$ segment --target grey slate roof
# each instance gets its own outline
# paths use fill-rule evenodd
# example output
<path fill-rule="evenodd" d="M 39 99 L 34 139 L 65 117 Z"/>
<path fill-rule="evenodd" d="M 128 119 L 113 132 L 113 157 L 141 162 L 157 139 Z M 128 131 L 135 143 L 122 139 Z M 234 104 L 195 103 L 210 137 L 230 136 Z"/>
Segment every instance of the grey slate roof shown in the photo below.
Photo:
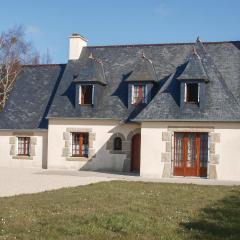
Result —
<path fill-rule="evenodd" d="M 64 65 L 25 67 L 17 80 L 4 111 L 0 115 L 0 129 L 20 129 L 47 128 L 47 118 L 109 119 L 117 119 L 125 121 L 150 121 L 154 120 L 161 121 L 169 120 L 212 121 L 240 121 L 240 41 L 230 42 L 202 43 L 198 41 L 194 43 L 168 44 L 136 45 L 112 46 L 90 46 L 84 48 L 79 59 L 74 61 L 69 61 L 66 66 Z M 179 78 L 202 78 L 207 79 L 206 86 L 206 98 L 205 108 L 201 110 L 196 106 L 181 109 L 179 105 Z M 135 108 L 128 108 L 128 82 L 137 78 L 143 76 L 149 80 L 155 75 L 156 79 L 154 96 L 152 100 L 147 106 L 143 105 Z M 101 94 L 97 96 L 97 103 L 93 106 L 80 106 L 75 104 L 75 82 L 97 82 L 102 84 Z M 142 52 L 151 62 L 141 59 Z M 192 53 L 194 46 L 199 57 Z M 91 53 L 98 62 L 89 57 Z"/>
<path fill-rule="evenodd" d="M 69 62 L 65 71 L 57 93 L 50 110 L 48 117 L 80 118 L 85 119 L 91 118 L 96 119 L 116 119 L 137 121 L 146 120 L 192 120 L 207 121 L 211 120 L 222 121 L 227 121 L 240 120 L 240 111 L 239 107 L 240 97 L 240 93 L 231 87 L 233 81 L 236 89 L 240 90 L 240 53 L 239 42 L 203 43 L 197 41 L 196 43 L 144 45 L 116 46 L 107 46 L 85 47 L 79 60 Z M 102 61 L 104 69 L 107 85 L 103 90 L 96 106 L 92 107 L 85 107 L 75 106 L 75 102 L 73 98 L 75 89 L 72 83 L 73 75 L 79 75 L 83 69 L 87 66 L 88 57 L 91 53 Z M 128 108 L 127 103 L 127 92 L 128 80 L 134 70 L 139 63 L 139 59 L 143 52 L 153 63 L 157 78 L 159 82 L 159 88 L 153 100 L 146 107 L 142 106 L 135 109 Z M 191 107 L 182 111 L 179 106 L 179 85 L 177 79 L 185 69 L 189 77 L 192 71 L 192 77 L 207 77 L 208 81 L 206 89 L 206 106 L 204 110 L 200 110 L 196 107 Z M 201 62 L 192 55 L 194 46 L 201 58 Z M 193 68 L 199 69 L 196 75 Z M 185 68 L 188 62 L 189 67 Z"/>
<path fill-rule="evenodd" d="M 180 80 L 194 80 L 192 79 L 199 80 L 203 80 L 208 81 L 208 78 L 203 65 L 202 62 L 201 58 L 197 52 L 195 46 L 193 49 L 193 52 L 189 58 L 186 67 L 183 72 L 182 72 L 178 78 Z"/>
<path fill-rule="evenodd" d="M 128 78 L 127 79 L 128 82 L 141 81 L 157 81 L 157 78 L 154 66 L 151 60 L 147 58 L 143 52 L 141 57 L 138 58 L 136 62 L 132 72 Z"/>
<path fill-rule="evenodd" d="M 195 46 L 203 65 L 203 69 L 206 71 L 209 81 L 206 85 L 205 106 L 202 110 L 198 107 L 194 105 L 186 108 L 180 108 L 179 103 L 176 99 L 176 95 L 175 93 L 180 91 L 177 82 L 178 76 L 179 74 L 177 70 L 174 75 L 171 76 L 149 105 L 134 119 L 137 120 L 145 120 L 149 121 L 154 120 L 183 120 L 206 121 L 240 121 L 240 108 L 239 101 L 232 93 L 227 84 L 233 73 L 228 73 L 230 74 L 223 77 L 207 50 L 201 42 L 197 42 Z M 234 69 L 237 73 L 240 70 L 238 65 L 238 69 Z M 224 67 L 224 61 L 220 67 Z"/>
<path fill-rule="evenodd" d="M 46 129 L 48 123 L 46 117 L 48 113 L 49 109 L 54 97 L 58 85 L 65 67 L 65 65 L 58 64 L 60 65 L 35 65 L 23 66 L 21 72 L 17 78 L 13 89 L 10 95 L 6 105 L 3 112 L 0 113 L 0 129 Z"/>
<path fill-rule="evenodd" d="M 84 64 L 84 65 L 81 66 L 81 71 L 75 76 L 74 77 L 74 82 L 96 83 L 100 83 L 100 84 L 104 85 L 108 84 L 106 82 L 104 70 L 103 65 L 102 61 L 93 57 L 91 53 L 90 55 L 86 60 Z"/>

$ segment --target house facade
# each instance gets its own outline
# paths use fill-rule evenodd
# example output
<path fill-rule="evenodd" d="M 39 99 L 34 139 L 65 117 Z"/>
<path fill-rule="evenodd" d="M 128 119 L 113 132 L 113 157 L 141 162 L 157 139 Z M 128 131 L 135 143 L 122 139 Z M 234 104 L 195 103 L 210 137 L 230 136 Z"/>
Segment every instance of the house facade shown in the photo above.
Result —
<path fill-rule="evenodd" d="M 70 36 L 69 60 L 67 64 L 37 65 L 23 66 L 4 109 L 0 114 L 0 167 L 35 167 L 40 168 L 127 172 L 139 172 L 141 176 L 162 178 L 177 177 L 196 177 L 225 180 L 240 180 L 240 42 L 203 42 L 199 39 L 194 43 L 105 46 L 87 46 L 87 40 L 78 34 Z"/>

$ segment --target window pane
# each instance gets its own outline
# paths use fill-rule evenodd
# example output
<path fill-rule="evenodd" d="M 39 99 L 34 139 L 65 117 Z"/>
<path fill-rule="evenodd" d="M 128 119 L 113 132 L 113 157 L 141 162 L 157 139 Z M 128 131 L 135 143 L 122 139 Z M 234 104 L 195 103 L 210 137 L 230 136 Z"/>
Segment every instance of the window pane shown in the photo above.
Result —
<path fill-rule="evenodd" d="M 187 153 L 187 167 L 195 167 L 196 163 L 196 134 L 194 133 L 189 133 L 188 136 Z"/>
<path fill-rule="evenodd" d="M 79 150 L 80 138 L 80 134 L 78 133 L 72 133 L 72 154 L 73 156 L 77 156 L 80 155 Z"/>
<path fill-rule="evenodd" d="M 198 84 L 196 83 L 188 83 L 186 89 L 187 93 L 186 91 L 187 96 L 186 98 L 187 102 L 198 103 Z"/>
<path fill-rule="evenodd" d="M 88 157 L 88 152 L 89 148 L 88 143 L 89 138 L 88 135 L 90 134 L 86 133 L 83 133 L 81 137 L 82 137 L 82 140 L 83 144 L 82 149 L 81 156 Z"/>
<path fill-rule="evenodd" d="M 91 85 L 82 85 L 81 88 L 81 103 L 82 105 L 87 104 L 92 104 L 92 98 L 93 86 Z"/>
<path fill-rule="evenodd" d="M 89 134 L 87 133 L 72 133 L 72 156 L 88 157 L 89 145 Z"/>
<path fill-rule="evenodd" d="M 175 136 L 175 161 L 174 163 L 175 167 L 183 167 L 184 163 L 184 134 L 182 133 L 176 133 Z"/>
<path fill-rule="evenodd" d="M 146 85 L 134 85 L 133 88 L 134 86 L 133 95 L 133 104 L 135 104 L 144 103 L 146 99 L 145 94 L 146 96 Z"/>
<path fill-rule="evenodd" d="M 30 138 L 28 137 L 18 137 L 18 155 L 30 155 Z"/>

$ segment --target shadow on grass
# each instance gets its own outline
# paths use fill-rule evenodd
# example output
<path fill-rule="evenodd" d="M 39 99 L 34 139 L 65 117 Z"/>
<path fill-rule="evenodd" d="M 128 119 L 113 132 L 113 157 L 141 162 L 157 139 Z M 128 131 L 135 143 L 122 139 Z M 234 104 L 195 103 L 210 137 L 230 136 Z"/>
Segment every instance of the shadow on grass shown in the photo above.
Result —
<path fill-rule="evenodd" d="M 220 240 L 223 239 L 240 240 L 240 191 L 232 191 L 230 195 L 211 205 L 206 208 L 202 209 L 200 213 L 197 218 L 187 223 L 183 223 L 180 225 L 186 229 L 189 234 L 191 238 L 198 239 L 216 239 Z"/>

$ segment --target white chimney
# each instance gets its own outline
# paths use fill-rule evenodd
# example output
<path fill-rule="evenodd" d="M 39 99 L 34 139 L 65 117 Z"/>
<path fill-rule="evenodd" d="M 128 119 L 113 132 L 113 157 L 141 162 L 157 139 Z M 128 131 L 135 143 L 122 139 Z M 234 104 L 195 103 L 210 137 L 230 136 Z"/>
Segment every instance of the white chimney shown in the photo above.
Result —
<path fill-rule="evenodd" d="M 69 45 L 69 60 L 75 60 L 79 59 L 81 52 L 83 48 L 83 47 L 87 46 L 87 39 L 83 37 L 77 33 L 73 33 L 69 38 L 70 38 Z"/>

